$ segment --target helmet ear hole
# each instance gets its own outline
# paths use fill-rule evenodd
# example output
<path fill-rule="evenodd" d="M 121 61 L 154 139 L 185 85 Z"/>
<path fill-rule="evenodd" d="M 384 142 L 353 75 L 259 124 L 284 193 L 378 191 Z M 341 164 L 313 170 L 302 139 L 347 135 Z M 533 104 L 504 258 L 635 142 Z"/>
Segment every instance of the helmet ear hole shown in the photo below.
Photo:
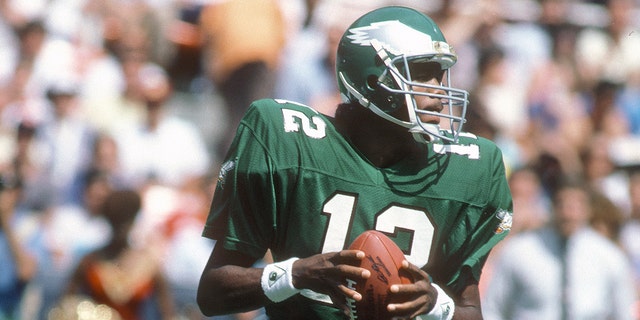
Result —
<path fill-rule="evenodd" d="M 378 86 L 378 78 L 374 75 L 369 75 L 366 79 L 367 88 L 371 90 L 376 90 Z"/>

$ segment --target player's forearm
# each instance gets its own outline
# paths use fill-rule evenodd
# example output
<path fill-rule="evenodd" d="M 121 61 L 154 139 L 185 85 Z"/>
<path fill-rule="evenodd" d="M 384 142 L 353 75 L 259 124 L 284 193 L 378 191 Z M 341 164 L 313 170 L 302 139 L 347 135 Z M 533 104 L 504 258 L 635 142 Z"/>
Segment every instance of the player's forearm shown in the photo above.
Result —
<path fill-rule="evenodd" d="M 453 318 L 452 320 L 481 320 L 483 319 L 481 311 L 481 308 L 478 306 L 456 306 Z"/>
<path fill-rule="evenodd" d="M 473 284 L 465 288 L 459 297 L 454 298 L 455 302 L 455 310 L 454 315 L 452 320 L 482 320 L 483 318 L 481 308 L 479 292 L 477 284 Z"/>
<path fill-rule="evenodd" d="M 475 299 L 470 299 L 466 296 L 460 296 L 452 297 L 446 292 L 439 285 L 432 283 L 426 295 L 428 301 L 434 301 L 428 312 L 419 315 L 415 318 L 426 320 L 481 320 L 483 319 L 480 306 L 480 301 Z M 475 286 L 471 286 L 464 290 L 469 291 L 473 291 Z"/>
<path fill-rule="evenodd" d="M 202 312 L 207 316 L 227 314 L 249 311 L 262 307 L 270 301 L 265 296 L 262 290 L 261 283 L 261 277 L 263 269 L 253 268 L 247 268 L 231 265 L 221 267 L 207 270 L 203 274 L 198 289 L 197 301 Z"/>

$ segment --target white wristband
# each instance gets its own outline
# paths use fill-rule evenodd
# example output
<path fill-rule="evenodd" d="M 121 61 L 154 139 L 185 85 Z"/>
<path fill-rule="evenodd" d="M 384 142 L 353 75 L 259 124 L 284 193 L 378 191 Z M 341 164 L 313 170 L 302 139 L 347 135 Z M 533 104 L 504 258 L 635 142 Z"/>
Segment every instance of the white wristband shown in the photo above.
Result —
<path fill-rule="evenodd" d="M 266 265 L 264 268 L 261 279 L 261 285 L 265 295 L 269 299 L 274 302 L 281 302 L 300 292 L 300 290 L 294 287 L 292 281 L 292 269 L 293 263 L 299 259 L 294 257 L 287 260 Z"/>
<path fill-rule="evenodd" d="M 438 294 L 436 302 L 432 310 L 427 314 L 419 316 L 420 319 L 429 320 L 450 320 L 453 318 L 455 307 L 453 299 L 446 294 L 437 284 L 432 283 L 431 285 L 436 289 Z"/>

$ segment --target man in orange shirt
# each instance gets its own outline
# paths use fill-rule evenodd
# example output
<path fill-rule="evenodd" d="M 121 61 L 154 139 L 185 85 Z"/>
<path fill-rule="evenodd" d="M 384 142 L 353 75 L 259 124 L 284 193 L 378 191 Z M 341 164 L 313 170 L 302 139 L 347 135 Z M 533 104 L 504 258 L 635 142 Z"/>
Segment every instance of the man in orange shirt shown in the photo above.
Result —
<path fill-rule="evenodd" d="M 201 13 L 200 24 L 203 40 L 204 61 L 207 73 L 225 102 L 229 118 L 227 132 L 221 139 L 219 149 L 221 153 L 225 152 L 233 137 L 236 127 L 249 105 L 255 100 L 271 96 L 275 79 L 275 73 L 285 41 L 286 24 L 277 0 L 227 0 L 214 2 L 204 7 Z"/>

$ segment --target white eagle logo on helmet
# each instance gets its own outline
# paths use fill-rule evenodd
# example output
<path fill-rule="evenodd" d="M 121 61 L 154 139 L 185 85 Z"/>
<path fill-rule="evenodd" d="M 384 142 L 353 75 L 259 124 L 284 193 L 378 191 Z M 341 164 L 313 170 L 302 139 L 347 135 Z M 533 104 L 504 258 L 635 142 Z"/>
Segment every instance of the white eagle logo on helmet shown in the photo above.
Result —
<path fill-rule="evenodd" d="M 386 50 L 395 55 L 403 54 L 414 55 L 436 52 L 431 36 L 406 25 L 397 20 L 387 21 L 373 23 L 368 26 L 353 28 L 349 29 L 350 35 L 347 36 L 353 44 L 357 44 L 363 46 L 372 46 L 372 42 L 376 41 L 382 45 Z"/>

